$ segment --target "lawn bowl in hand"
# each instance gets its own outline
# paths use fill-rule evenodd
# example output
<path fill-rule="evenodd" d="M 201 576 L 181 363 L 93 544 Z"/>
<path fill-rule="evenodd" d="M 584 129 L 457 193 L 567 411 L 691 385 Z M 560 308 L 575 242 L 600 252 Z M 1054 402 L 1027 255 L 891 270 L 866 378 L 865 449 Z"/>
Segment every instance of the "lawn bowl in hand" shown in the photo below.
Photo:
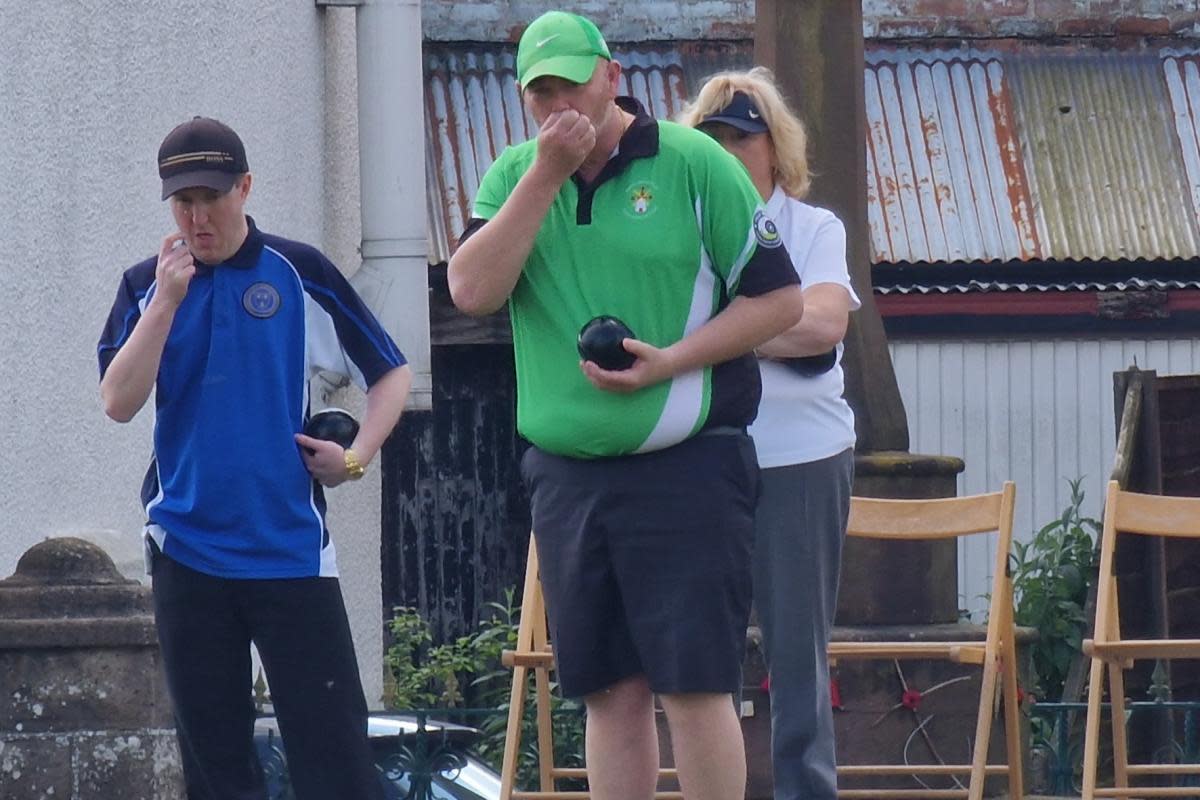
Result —
<path fill-rule="evenodd" d="M 582 358 L 593 362 L 603 369 L 617 371 L 629 369 L 637 359 L 623 347 L 622 343 L 625 338 L 636 338 L 632 330 L 620 320 L 611 316 L 598 316 L 589 321 L 581 330 L 578 339 L 578 350 Z"/>
<path fill-rule="evenodd" d="M 337 442 L 342 448 L 348 448 L 352 445 L 359 430 L 359 424 L 349 413 L 341 409 L 329 408 L 313 414 L 304 428 L 304 434 L 313 438 Z"/>

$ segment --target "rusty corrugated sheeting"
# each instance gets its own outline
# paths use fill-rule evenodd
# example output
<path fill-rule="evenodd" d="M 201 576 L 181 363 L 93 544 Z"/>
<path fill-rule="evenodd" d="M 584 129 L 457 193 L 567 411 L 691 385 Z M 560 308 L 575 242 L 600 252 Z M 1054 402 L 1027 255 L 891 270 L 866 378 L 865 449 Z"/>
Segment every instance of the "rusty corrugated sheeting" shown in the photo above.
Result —
<path fill-rule="evenodd" d="M 1002 65 L 998 57 L 942 51 L 880 53 L 869 58 L 866 73 L 868 204 L 874 262 L 925 262 L 1028 259 L 1040 257 L 1039 240 Z"/>
<path fill-rule="evenodd" d="M 433 263 L 447 262 L 450 252 L 449 243 L 457 240 L 464 228 L 481 177 L 496 156 L 507 144 L 528 138 L 532 122 L 527 120 L 514 84 L 515 66 L 513 52 L 498 47 L 428 48 L 426 54 L 426 93 L 427 149 L 432 159 L 427 169 L 427 181 L 438 202 L 430 204 L 441 211 L 440 218 L 430 225 L 430 258 Z"/>
<path fill-rule="evenodd" d="M 1200 251 L 1200 54 L 1194 49 L 1156 53 L 1041 46 L 992 50 L 877 47 L 869 51 L 866 72 L 868 206 L 874 263 L 1194 258 Z M 502 148 L 534 133 L 515 88 L 514 54 L 510 44 L 426 44 L 426 94 L 431 262 L 445 262 L 467 219 L 480 177 Z M 688 94 L 711 72 L 749 64 L 750 43 L 672 42 L 614 51 L 625 67 L 629 90 L 662 119 L 676 115 Z"/>
<path fill-rule="evenodd" d="M 1162 53 L 1165 79 L 1174 115 L 1175 126 L 1190 192 L 1193 210 L 1200 215 L 1200 57 L 1197 53 L 1168 50 Z"/>
<path fill-rule="evenodd" d="M 1092 47 L 1025 52 L 1006 60 L 1006 73 L 1011 86 L 1027 162 L 1032 165 L 1032 179 L 1048 259 L 1076 259 L 1191 258 L 1200 253 L 1200 234 L 1163 67 L 1163 58 L 1158 52 L 1104 51 Z M 1176 108 L 1192 121 L 1195 112 Z"/>

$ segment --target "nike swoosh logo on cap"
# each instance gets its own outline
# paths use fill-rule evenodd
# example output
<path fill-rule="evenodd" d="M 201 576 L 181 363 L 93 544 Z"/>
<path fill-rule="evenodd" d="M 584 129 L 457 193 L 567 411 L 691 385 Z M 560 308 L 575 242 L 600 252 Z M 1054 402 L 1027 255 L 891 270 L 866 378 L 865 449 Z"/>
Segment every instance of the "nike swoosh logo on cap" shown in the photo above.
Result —
<path fill-rule="evenodd" d="M 753 109 L 748 109 L 747 112 L 750 119 L 756 120 L 760 118 L 759 113 Z"/>
<path fill-rule="evenodd" d="M 559 37 L 562 34 L 555 34 L 540 40 L 535 43 L 535 47 L 539 49 L 551 41 Z"/>

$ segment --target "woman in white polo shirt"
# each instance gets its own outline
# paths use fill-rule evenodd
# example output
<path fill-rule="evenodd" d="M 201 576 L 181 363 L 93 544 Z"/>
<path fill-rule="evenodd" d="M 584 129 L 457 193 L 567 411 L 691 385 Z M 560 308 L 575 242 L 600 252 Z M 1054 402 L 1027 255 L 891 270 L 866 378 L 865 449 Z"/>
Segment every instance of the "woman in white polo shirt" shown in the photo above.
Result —
<path fill-rule="evenodd" d="M 710 77 L 680 121 L 707 131 L 745 164 L 775 223 L 800 278 L 805 300 L 805 315 L 796 326 L 758 348 L 763 393 L 758 416 L 751 429 L 762 473 L 762 494 L 757 508 L 754 565 L 754 600 L 762 631 L 770 678 L 773 765 L 776 800 L 833 800 L 837 796 L 833 722 L 826 651 L 835 611 L 841 555 L 853 478 L 854 416 L 843 396 L 842 345 L 850 312 L 861 306 L 848 277 L 845 227 L 831 212 L 801 202 L 810 184 L 803 124 L 788 107 L 768 70 L 756 68 L 747 72 L 727 72 Z"/>

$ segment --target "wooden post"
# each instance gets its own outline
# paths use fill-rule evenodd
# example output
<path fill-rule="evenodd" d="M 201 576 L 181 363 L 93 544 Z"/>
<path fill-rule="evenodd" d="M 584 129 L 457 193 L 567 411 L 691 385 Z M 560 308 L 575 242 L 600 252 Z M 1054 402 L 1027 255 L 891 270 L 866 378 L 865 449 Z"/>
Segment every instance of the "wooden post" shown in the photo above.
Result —
<path fill-rule="evenodd" d="M 1120 487 L 1125 490 L 1157 495 L 1163 494 L 1162 433 L 1156 370 L 1139 370 L 1135 365 L 1123 372 L 1114 372 L 1114 408 L 1118 429 L 1118 450 L 1125 431 L 1125 412 L 1131 400 L 1135 407 L 1131 413 L 1138 421 L 1129 437 L 1125 452 L 1117 452 L 1126 459 L 1120 464 L 1128 471 Z M 1167 541 L 1161 537 L 1149 537 L 1141 543 L 1143 568 L 1140 572 L 1146 583 L 1144 602 L 1149 611 L 1149 620 L 1141 623 L 1150 629 L 1142 631 L 1144 635 L 1162 639 L 1172 638 L 1168 594 Z M 1131 719 L 1131 738 L 1135 745 L 1142 741 L 1143 754 L 1170 752 L 1174 727 L 1173 712 L 1167 711 L 1144 719 Z M 1163 686 L 1173 688 L 1171 660 L 1163 659 L 1156 666 L 1144 661 L 1140 666 L 1150 671 L 1150 688 L 1154 689 L 1155 675 L 1161 675 Z M 1152 785 L 1163 786 L 1173 785 L 1169 777 L 1162 776 Z M 1124 631 L 1135 634 L 1141 626 L 1127 622 Z M 1115 464 L 1113 478 L 1118 479 L 1116 468 Z"/>
<path fill-rule="evenodd" d="M 873 298 L 870 271 L 870 233 L 867 215 L 866 178 L 866 119 L 864 95 L 864 50 L 861 0 L 758 0 L 756 5 L 755 62 L 772 69 L 785 95 L 805 120 L 810 140 L 810 159 L 817 174 L 810 201 L 833 211 L 846 225 L 851 280 L 863 306 L 851 318 L 843 360 L 847 398 L 855 412 L 859 452 L 910 449 L 907 423 L 881 319 Z"/>

